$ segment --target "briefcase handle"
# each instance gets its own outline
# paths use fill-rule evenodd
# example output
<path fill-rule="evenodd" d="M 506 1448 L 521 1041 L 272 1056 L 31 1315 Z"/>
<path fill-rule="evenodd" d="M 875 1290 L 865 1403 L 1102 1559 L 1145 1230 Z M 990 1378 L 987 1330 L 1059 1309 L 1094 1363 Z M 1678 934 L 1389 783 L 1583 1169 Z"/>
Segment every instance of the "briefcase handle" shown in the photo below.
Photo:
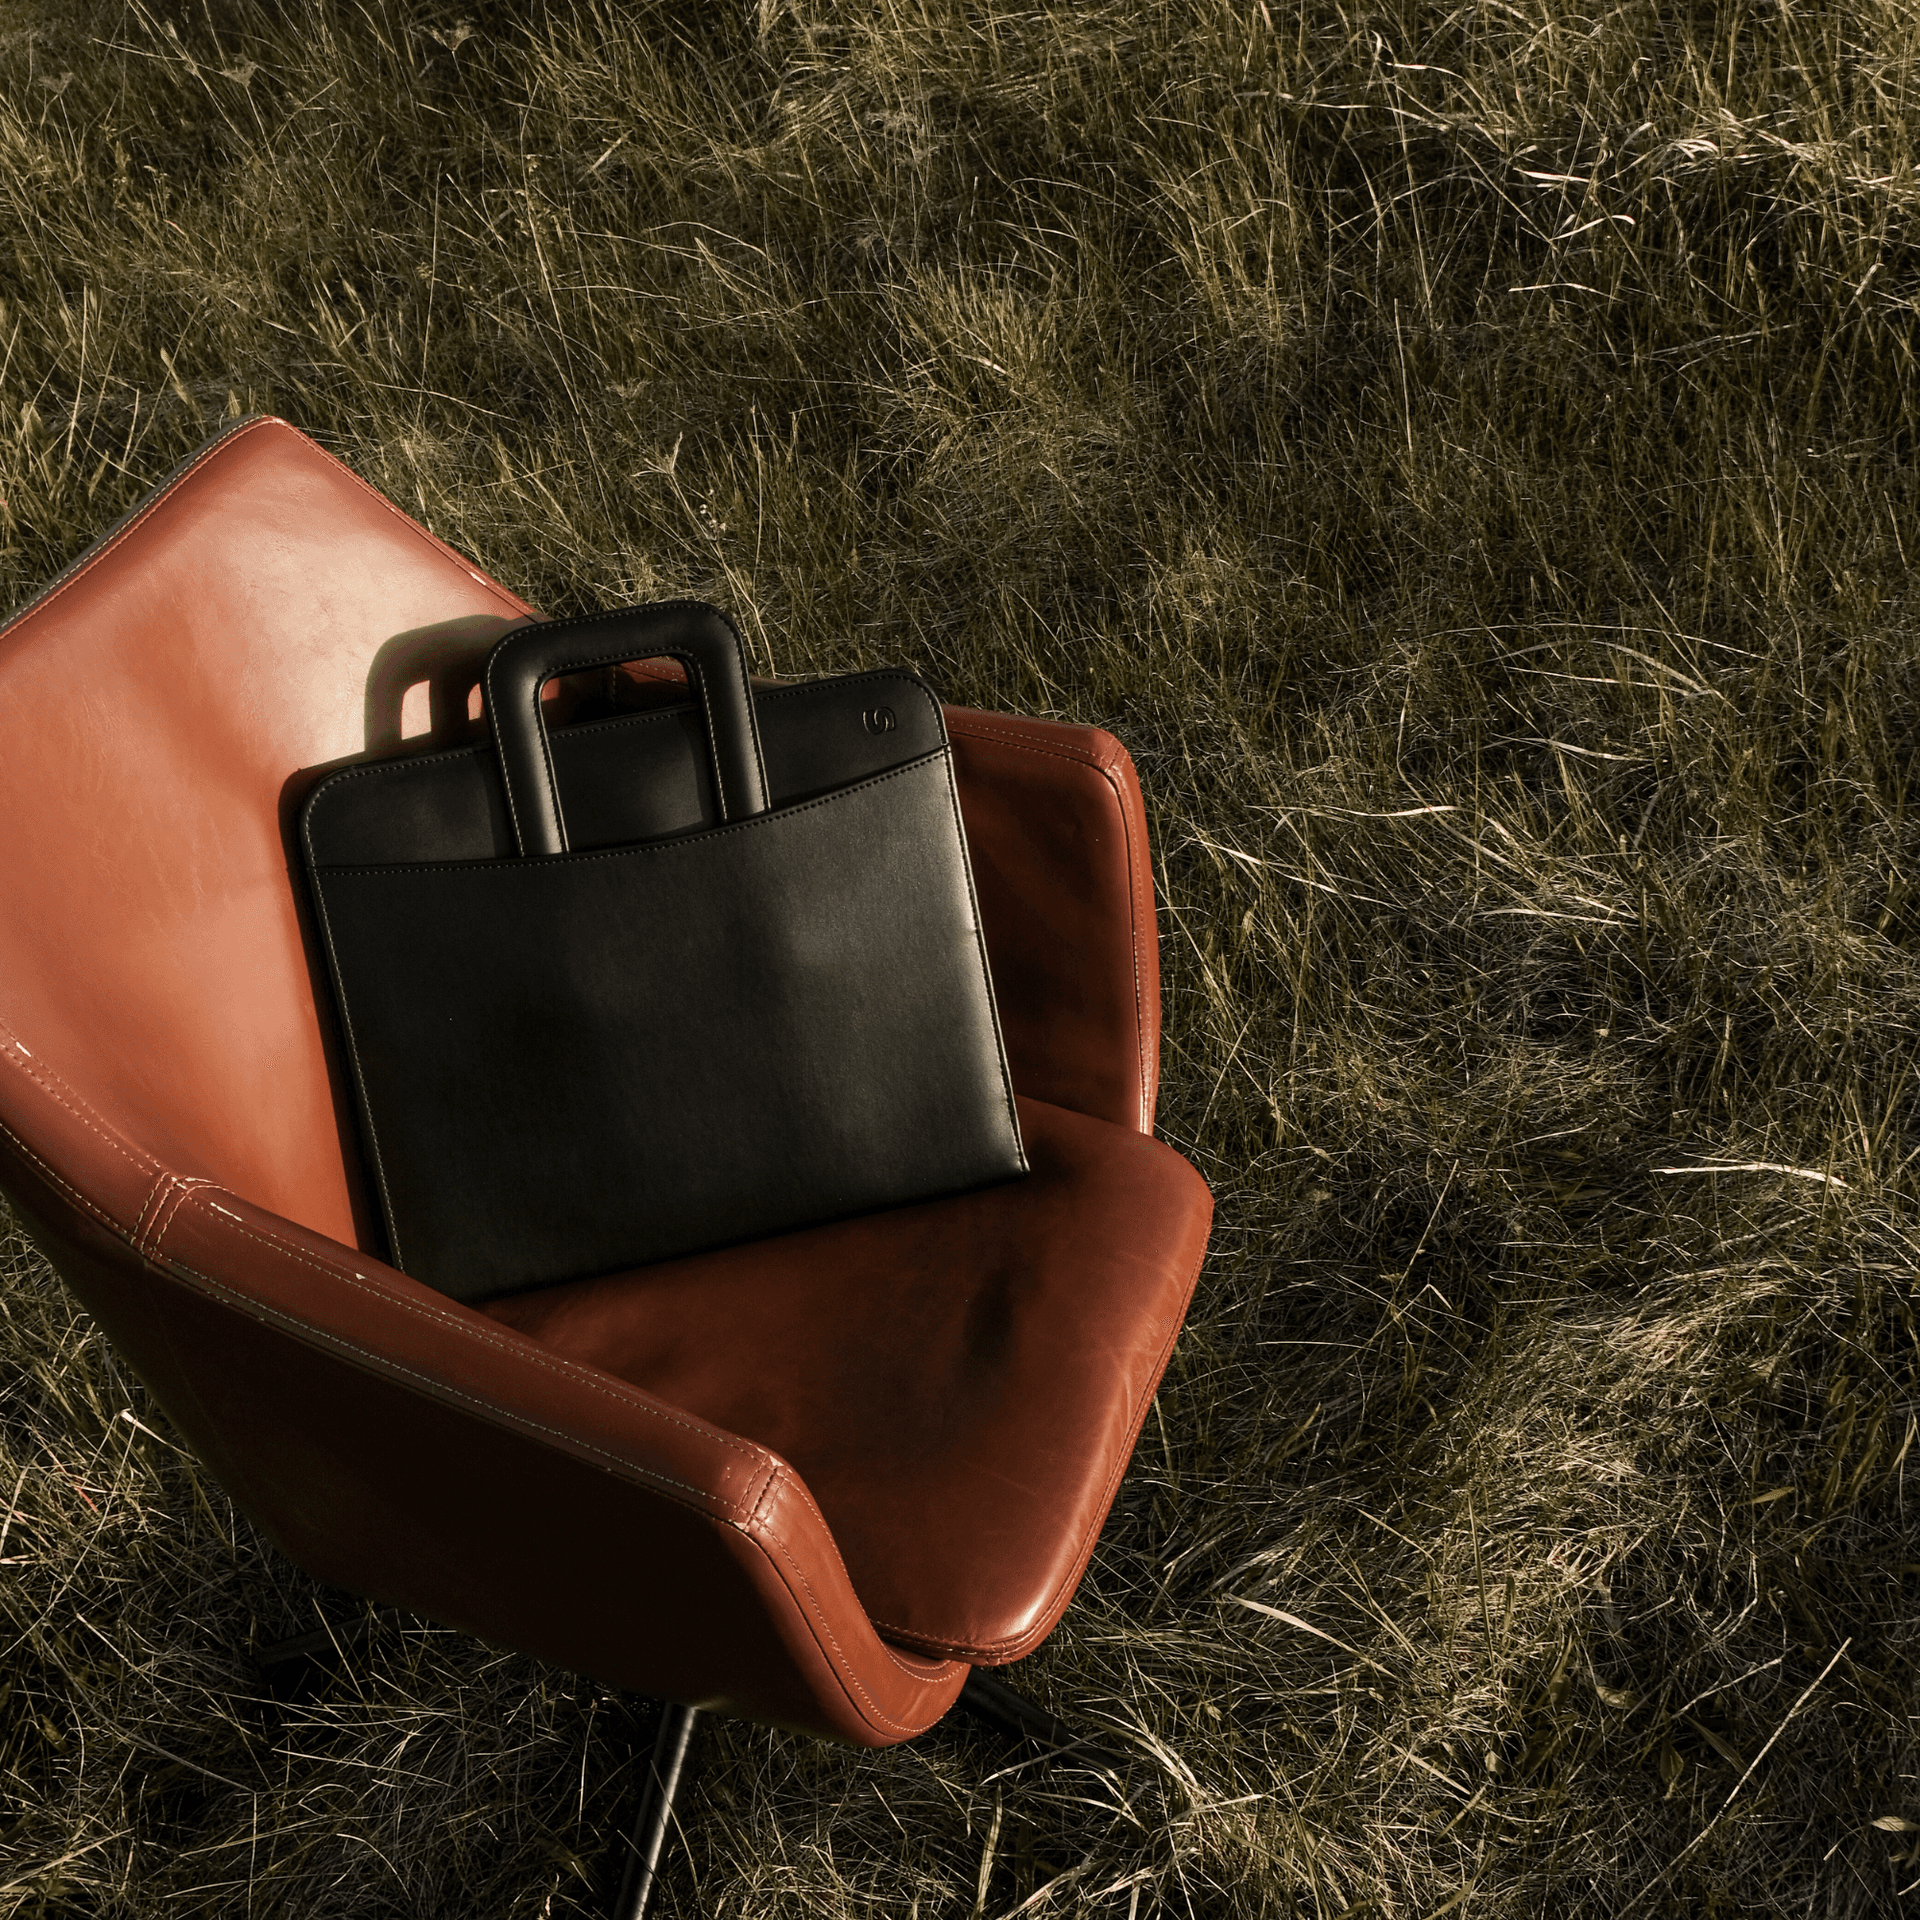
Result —
<path fill-rule="evenodd" d="M 704 710 L 716 794 L 722 820 L 735 820 L 768 810 L 767 786 L 743 651 L 737 631 L 724 613 L 689 599 L 538 624 L 509 632 L 494 648 L 484 671 L 485 701 L 515 837 L 521 857 L 565 853 L 568 842 L 549 750 L 540 692 L 548 680 L 563 674 L 661 656 L 680 660 Z"/>

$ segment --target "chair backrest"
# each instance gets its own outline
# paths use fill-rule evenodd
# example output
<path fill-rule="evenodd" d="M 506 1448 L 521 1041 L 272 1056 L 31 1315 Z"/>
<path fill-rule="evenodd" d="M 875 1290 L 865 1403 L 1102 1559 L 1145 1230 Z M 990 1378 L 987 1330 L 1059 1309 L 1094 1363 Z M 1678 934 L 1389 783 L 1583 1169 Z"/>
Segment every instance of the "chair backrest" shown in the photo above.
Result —
<path fill-rule="evenodd" d="M 104 539 L 0 635 L 0 1020 L 154 1156 L 332 1238 L 365 1247 L 368 1221 L 356 1201 L 348 1101 L 337 1098 L 290 866 L 287 824 L 301 792 L 329 765 L 399 741 L 405 680 L 423 681 L 449 658 L 481 658 L 495 635 L 531 609 L 417 526 L 289 425 L 270 419 L 247 422 L 211 445 L 152 503 Z"/>

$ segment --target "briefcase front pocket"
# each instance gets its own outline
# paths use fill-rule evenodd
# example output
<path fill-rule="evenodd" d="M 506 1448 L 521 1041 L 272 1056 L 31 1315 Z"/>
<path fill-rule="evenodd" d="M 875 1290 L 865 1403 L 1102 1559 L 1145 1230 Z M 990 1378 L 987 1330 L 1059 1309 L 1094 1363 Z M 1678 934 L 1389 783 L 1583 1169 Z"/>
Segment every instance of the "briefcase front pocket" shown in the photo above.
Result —
<path fill-rule="evenodd" d="M 514 859 L 316 867 L 310 873 L 394 1264 L 469 1301 L 988 1184 L 1025 1171 L 953 784 L 950 750 L 943 746 L 890 770 L 794 805 L 740 813 L 719 826 L 633 845 Z M 670 650 L 641 634 L 618 638 L 630 658 Z M 716 784 L 738 790 L 742 779 L 716 754 Z"/>

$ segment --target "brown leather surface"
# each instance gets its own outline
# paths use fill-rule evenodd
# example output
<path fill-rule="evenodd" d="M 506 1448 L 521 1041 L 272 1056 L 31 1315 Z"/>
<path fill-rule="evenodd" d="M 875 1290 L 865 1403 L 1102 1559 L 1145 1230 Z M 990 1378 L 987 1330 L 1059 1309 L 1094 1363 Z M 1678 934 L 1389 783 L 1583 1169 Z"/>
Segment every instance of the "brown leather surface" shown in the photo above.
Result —
<path fill-rule="evenodd" d="M 1158 948 L 1145 818 L 1137 777 L 1124 746 L 1101 730 L 948 707 L 945 712 L 1011 1074 L 1022 1094 L 1147 1133 L 1152 1128 L 1157 1088 L 1160 1017 Z"/>
<path fill-rule="evenodd" d="M 217 443 L 0 634 L 0 1183 L 195 1449 L 275 1538 L 316 1574 L 608 1680 L 875 1745 L 907 1737 L 945 1710 L 965 1668 L 892 1648 L 874 1630 L 805 1481 L 758 1433 L 751 1440 L 420 1287 L 357 1247 L 350 1105 L 332 1073 L 286 832 L 299 797 L 329 764 L 399 746 L 408 691 L 432 685 L 433 745 L 470 735 L 466 696 L 493 637 L 529 611 L 282 422 L 258 421 Z M 1162 1363 L 1205 1232 L 1204 1189 L 1172 1152 L 1129 1130 L 1150 1124 L 1158 1020 L 1151 898 L 1137 788 L 1117 746 L 1083 730 L 959 715 L 956 754 L 1003 1014 L 1047 1097 L 1120 1124 L 1060 1114 L 1043 1123 L 1057 1166 L 1020 1204 L 1034 1241 L 1019 1255 L 1012 1216 L 943 1212 L 913 1233 L 867 1223 L 815 1267 L 825 1306 L 861 1260 L 881 1285 L 958 1271 L 949 1248 L 970 1239 L 986 1260 L 971 1313 L 922 1312 L 923 1377 L 941 1385 L 914 1414 L 911 1366 L 871 1317 L 855 1364 L 939 1483 L 922 1495 L 934 1535 L 946 1500 L 980 1553 L 1012 1570 L 920 1637 L 976 1636 L 994 1659 L 1043 1635 L 1072 1589 Z M 972 1485 L 956 1439 L 972 1423 L 993 1450 L 994 1421 L 964 1396 L 994 1386 L 1082 1407 L 1085 1437 L 1023 1425 L 1061 1485 L 1014 1491 L 1006 1460 Z M 899 1478 L 863 1502 L 842 1461 L 819 1463 L 862 1560 L 899 1539 L 911 1492 Z M 866 1585 L 911 1617 L 925 1591 L 867 1568 Z M 786 1338 L 766 1280 L 755 1281 L 769 1339 Z M 1044 1509 L 1066 1532 L 1036 1549 L 1031 1529 Z M 1028 809 L 1059 805 L 1057 825 L 1026 823 Z M 1065 1394 L 1043 1367 L 1087 1377 Z"/>
<path fill-rule="evenodd" d="M 820 1502 L 867 1614 L 893 1643 L 989 1664 L 1020 1658 L 1054 1627 L 1090 1554 L 1191 1295 L 1212 1209 L 1206 1185 L 1173 1150 L 1135 1131 L 1025 1099 L 1020 1120 L 1033 1170 L 1024 1181 L 614 1276 L 540 1289 L 486 1306 L 489 1316 L 784 1457 Z"/>
<path fill-rule="evenodd" d="M 336 1108 L 281 825 L 290 779 L 399 730 L 367 697 L 377 660 L 452 642 L 481 657 L 494 634 L 529 611 L 282 422 L 240 428 L 68 578 L 0 632 L 0 730 L 4 730 L 4 900 L 0 923 L 0 1014 L 134 1136 L 181 1171 L 215 1177 L 268 1208 L 347 1241 L 357 1239 Z"/>
<path fill-rule="evenodd" d="M 378 1263 L 205 1183 L 180 1180 L 119 1134 L 59 1077 L 22 1059 L 17 1037 L 0 1032 L 0 1182 L 49 1255 L 220 1482 L 291 1556 L 319 1577 L 612 1683 L 867 1745 L 892 1745 L 941 1717 L 967 1669 L 886 1646 L 866 1619 L 808 1489 L 770 1452 L 545 1349 Z"/>

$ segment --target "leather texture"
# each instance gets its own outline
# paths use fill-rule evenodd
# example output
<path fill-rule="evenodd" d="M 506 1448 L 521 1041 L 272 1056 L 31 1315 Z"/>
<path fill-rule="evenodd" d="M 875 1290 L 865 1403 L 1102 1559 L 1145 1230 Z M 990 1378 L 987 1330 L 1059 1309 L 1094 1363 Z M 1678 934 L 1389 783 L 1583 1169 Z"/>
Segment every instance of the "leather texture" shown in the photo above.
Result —
<path fill-rule="evenodd" d="M 409 742 L 428 754 L 473 744 L 469 700 L 494 639 L 532 612 L 282 422 L 257 420 L 215 442 L 0 632 L 0 898 L 0 1187 L 190 1445 L 263 1529 L 315 1575 L 613 1683 L 872 1746 L 901 1741 L 938 1720 L 965 1681 L 965 1663 L 916 1653 L 876 1626 L 849 1576 L 833 1528 L 860 1532 L 858 1487 L 842 1481 L 830 1528 L 800 1471 L 770 1447 L 434 1292 L 368 1253 L 349 1091 L 331 1072 L 323 977 L 301 922 L 292 824 L 304 793 L 331 767 Z M 1125 752 L 1105 734 L 1022 718 L 950 713 L 955 769 L 1016 1089 L 1151 1151 L 1157 976 L 1143 814 Z M 1108 1268 L 1096 1228 L 1113 1186 L 1095 1181 L 1085 1213 L 1063 1192 L 1047 1291 L 1086 1316 L 1058 1340 L 1099 1349 L 1110 1288 L 1141 1302 L 1154 1290 Z M 1165 1302 L 1183 1297 L 1207 1201 L 1194 1176 L 1133 1233 Z M 1033 1527 L 1068 1526 L 1072 1546 L 954 1523 L 1013 1567 L 1054 1569 L 1090 1550 L 1099 1501 L 1019 1508 Z M 965 1244 L 926 1234 L 927 1283 L 958 1298 L 970 1284 Z M 875 1227 L 854 1221 L 808 1230 L 820 1274 Z M 966 1484 L 960 1456 L 927 1498 L 992 1507 L 999 1483 Z M 716 1321 L 708 1344 L 764 1380 L 773 1357 Z M 1002 1619 L 1044 1619 L 1058 1595 L 1011 1597 L 1017 1578 L 989 1598 Z M 922 1338 L 903 1320 L 897 1354 L 865 1328 L 872 1365 L 903 1369 Z M 670 669 L 648 666 L 624 680 L 685 701 Z M 1160 1308 L 1113 1310 L 1135 1348 Z M 1114 1417 L 1105 1472 L 1117 1478 L 1131 1437 Z M 685 1265 L 779 1258 L 771 1241 Z M 928 1358 L 928 1378 L 962 1393 L 966 1374 Z M 927 1211 L 1024 1193 L 1040 1176 Z"/>
<path fill-rule="evenodd" d="M 1160 1023 L 1159 953 L 1147 823 L 1138 777 L 1125 746 L 1103 730 L 1027 717 L 943 708 L 1009 1064 L 1017 1090 L 1142 1131 L 1151 1131 L 1157 1095 Z M 762 735 L 776 792 L 796 794 L 827 782 L 794 777 L 784 788 L 779 756 L 804 735 L 795 726 L 778 735 L 765 713 L 769 695 L 761 691 Z M 677 671 L 661 663 L 622 668 L 632 698 L 645 709 L 678 691 Z M 880 708 L 879 718 L 908 724 L 910 705 Z M 779 688 L 778 698 L 801 698 L 811 687 Z"/>
<path fill-rule="evenodd" d="M 474 1300 L 1012 1178 L 1025 1170 L 945 751 L 819 798 L 698 833 L 592 853 L 518 861 L 314 869 L 313 877 L 396 1265 L 457 1298 Z"/>
<path fill-rule="evenodd" d="M 570 848 L 559 787 L 555 779 L 540 696 L 547 682 L 558 676 L 659 655 L 675 657 L 686 671 L 702 713 L 716 803 L 723 822 L 765 812 L 769 802 L 755 714 L 738 634 L 720 611 L 699 602 L 682 601 L 552 623 L 516 631 L 498 642 L 485 668 L 486 705 L 518 854 L 525 856 L 562 854 Z"/>
<path fill-rule="evenodd" d="M 948 708 L 947 722 L 970 844 L 974 877 L 1014 1086 L 1024 1094 L 1145 1132 L 1153 1127 L 1159 1061 L 1160 986 L 1152 872 L 1141 787 L 1126 748 L 1103 731 L 1042 720 Z"/>
<path fill-rule="evenodd" d="M 472 1301 L 1019 1177 L 1026 1169 L 978 923 L 945 733 L 929 753 L 869 778 L 772 811 L 738 633 L 714 608 L 674 602 L 512 631 L 485 667 L 489 716 L 512 837 L 525 859 L 338 867 L 318 860 L 311 826 L 338 787 L 358 794 L 392 785 L 391 769 L 347 769 L 316 786 L 302 812 L 310 879 L 393 1264 L 456 1298 Z M 540 693 L 554 676 L 620 663 L 634 655 L 677 657 L 695 687 L 720 827 L 571 856 Z M 417 814 L 420 777 L 401 762 L 404 813 Z"/>
<path fill-rule="evenodd" d="M 281 422 L 259 422 L 224 436 L 75 570 L 0 631 L 0 710 L 15 737 L 0 765 L 7 911 L 0 914 L 0 1006 L 40 1057 L 62 1061 L 100 1107 L 180 1172 L 220 1178 L 265 1206 L 350 1243 L 375 1224 L 361 1195 L 350 1090 L 334 1073 L 322 1024 L 326 982 L 306 935 L 290 835 L 295 806 L 314 774 L 400 732 L 392 663 L 463 647 L 477 667 L 500 633 L 532 612 Z"/>
<path fill-rule="evenodd" d="M 894 1644 L 974 1662 L 1007 1662 L 1028 1653 L 1051 1631 L 1080 1577 L 1182 1321 L 1204 1247 L 1212 1204 L 1202 1181 L 1170 1147 L 1105 1122 L 1023 1099 L 1020 1119 L 1032 1170 L 1025 1180 L 631 1273 L 547 1288 L 488 1304 L 489 1316 L 780 1455 L 802 1476 L 827 1519 L 863 1607 Z"/>
<path fill-rule="evenodd" d="M 339 770 L 314 787 L 303 808 L 301 831 L 309 864 L 325 866 L 514 858 L 518 851 L 491 747 L 478 745 L 436 753 L 416 753 Z M 721 824 L 699 708 L 692 702 L 679 701 L 649 710 L 548 728 L 549 747 L 570 849 L 582 852 Z M 887 671 L 754 690 L 754 704 L 770 796 L 775 807 L 790 805 L 938 750 L 946 739 L 939 705 L 925 683 L 909 673 Z"/>
<path fill-rule="evenodd" d="M 622 1687 L 868 1746 L 890 1746 L 938 1720 L 965 1682 L 965 1663 L 926 1659 L 882 1640 L 853 1593 L 834 1542 L 802 1480 L 773 1454 L 594 1370 L 578 1366 L 384 1266 L 211 1185 L 181 1180 L 116 1133 L 59 1077 L 34 1071 L 12 1035 L 0 1035 L 10 1098 L 0 1141 L 0 1178 L 22 1219 L 151 1390 L 189 1446 L 280 1547 L 317 1577 Z M 89 1194 L 59 1171 L 77 1163 L 95 1177 Z"/>

